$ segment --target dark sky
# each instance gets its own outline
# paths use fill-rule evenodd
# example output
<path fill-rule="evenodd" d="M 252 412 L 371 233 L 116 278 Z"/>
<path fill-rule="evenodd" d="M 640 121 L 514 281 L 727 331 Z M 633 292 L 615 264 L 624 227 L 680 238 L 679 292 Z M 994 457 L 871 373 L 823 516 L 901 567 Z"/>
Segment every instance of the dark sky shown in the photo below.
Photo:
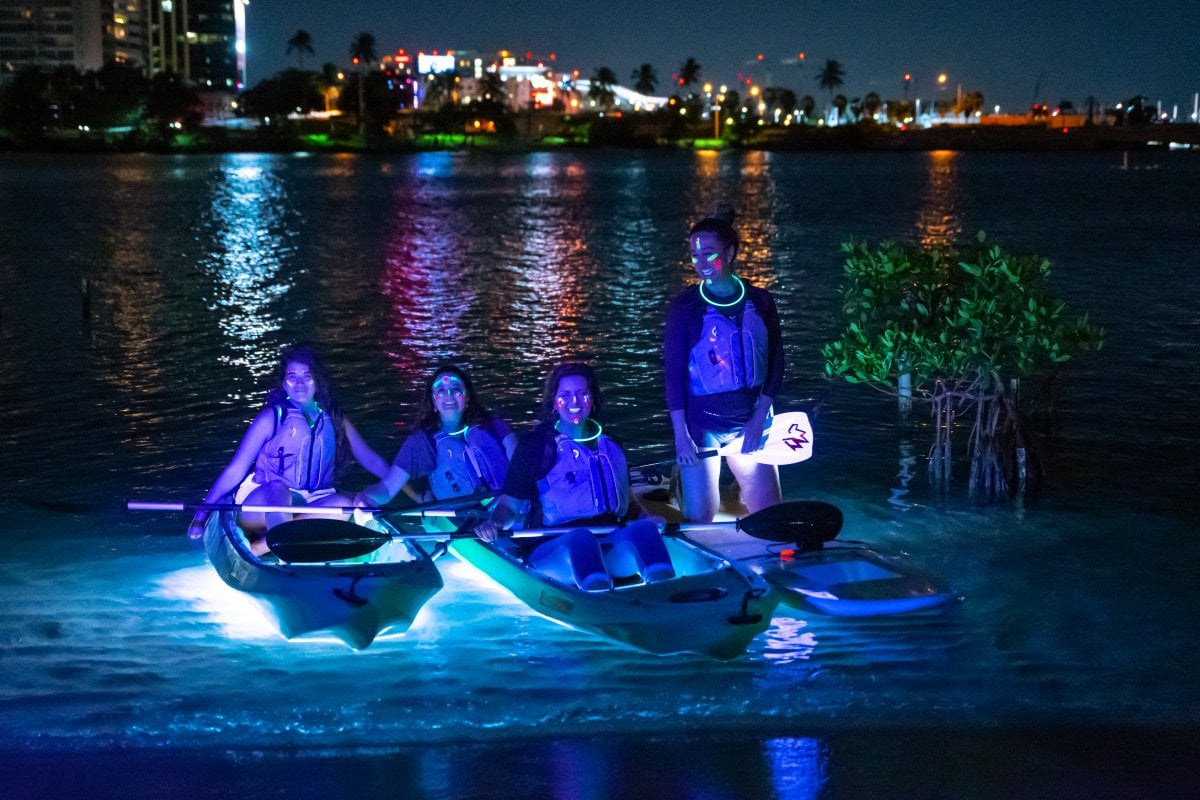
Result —
<path fill-rule="evenodd" d="M 559 69 L 577 68 L 587 78 L 597 66 L 610 66 L 627 86 L 631 70 L 646 61 L 658 69 L 661 94 L 672 74 L 689 55 L 702 63 L 702 80 L 733 85 L 738 72 L 765 81 L 823 98 L 815 76 L 826 59 L 837 59 L 846 70 L 842 92 L 851 98 L 874 90 L 885 98 L 902 97 L 902 74 L 912 72 L 914 94 L 932 98 L 938 72 L 948 73 L 947 92 L 980 90 L 989 109 L 999 103 L 1004 111 L 1024 110 L 1035 99 L 1052 105 L 1065 98 L 1080 106 L 1089 94 L 1109 104 L 1143 93 L 1169 111 L 1178 103 L 1181 119 L 1192 112 L 1193 93 L 1200 91 L 1200 3 L 1195 0 L 1096 0 L 1092 2 L 1033 0 L 978 2 L 875 0 L 838 2 L 803 0 L 666 3 L 653 0 L 603 0 L 594 4 L 553 0 L 461 0 L 444 3 L 391 3 L 378 0 L 252 0 L 248 10 L 248 64 L 250 85 L 297 62 L 286 54 L 286 41 L 299 28 L 314 36 L 315 56 L 306 56 L 306 69 L 328 61 L 346 66 L 350 42 L 360 31 L 375 35 L 381 53 L 439 49 L 555 53 Z M 803 66 L 795 64 L 800 51 L 806 56 Z"/>

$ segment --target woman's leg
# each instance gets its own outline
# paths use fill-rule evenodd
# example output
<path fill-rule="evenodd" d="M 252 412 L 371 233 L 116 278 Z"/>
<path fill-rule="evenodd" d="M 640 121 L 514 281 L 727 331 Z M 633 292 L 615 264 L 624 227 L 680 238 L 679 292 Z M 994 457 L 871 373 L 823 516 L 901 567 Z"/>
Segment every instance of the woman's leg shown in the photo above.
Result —
<path fill-rule="evenodd" d="M 261 555 L 267 552 L 266 540 L 263 535 L 266 530 L 293 518 L 291 514 L 276 512 L 267 513 L 259 512 L 239 513 L 238 524 L 246 534 L 251 546 L 251 551 L 257 555 Z M 255 488 L 239 502 L 243 505 L 261 505 L 288 506 L 293 504 L 293 496 L 289 488 L 282 481 L 272 481 Z"/>
<path fill-rule="evenodd" d="M 718 510 L 720 501 L 718 487 L 720 468 L 720 457 L 702 458 L 696 465 L 680 467 L 681 485 L 681 511 L 685 521 L 699 523 L 711 522 Z M 706 449 L 705 444 L 701 443 L 702 449 Z"/>
<path fill-rule="evenodd" d="M 530 566 L 563 583 L 573 583 L 586 591 L 595 591 L 612 589 L 612 581 L 606 569 L 600 546 L 595 536 L 589 529 L 579 528 L 557 537 L 537 547 L 529 557 Z"/>
<path fill-rule="evenodd" d="M 657 521 L 650 519 L 641 519 L 623 528 L 618 528 L 603 538 L 613 546 L 606 556 L 606 563 L 611 574 L 620 576 L 640 574 L 647 583 L 673 578 L 675 574 L 666 545 L 659 532 Z"/>
<path fill-rule="evenodd" d="M 751 456 L 743 454 L 734 454 L 726 457 L 731 472 L 737 481 L 741 491 L 741 498 L 750 514 L 782 502 L 782 496 L 777 466 L 757 463 Z"/>

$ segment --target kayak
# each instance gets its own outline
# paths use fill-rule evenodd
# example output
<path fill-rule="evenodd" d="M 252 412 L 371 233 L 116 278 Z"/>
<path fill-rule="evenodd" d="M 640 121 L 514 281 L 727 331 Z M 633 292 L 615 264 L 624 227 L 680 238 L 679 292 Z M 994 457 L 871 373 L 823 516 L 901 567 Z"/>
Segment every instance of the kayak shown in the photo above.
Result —
<path fill-rule="evenodd" d="M 905 557 L 881 553 L 862 542 L 831 542 L 818 549 L 806 550 L 794 544 L 763 542 L 742 535 L 738 541 L 727 535 L 720 541 L 704 538 L 706 544 L 725 554 L 740 566 L 761 575 L 780 596 L 782 604 L 834 616 L 859 617 L 887 615 L 942 608 L 960 600 L 958 593 L 909 563 Z"/>
<path fill-rule="evenodd" d="M 805 545 L 789 540 L 785 533 L 773 538 L 769 532 L 752 537 L 737 529 L 730 519 L 727 523 L 688 531 L 687 535 L 722 555 L 741 568 L 761 576 L 780 597 L 782 603 L 790 607 L 836 616 L 857 617 L 895 614 L 946 607 L 961 599 L 957 592 L 910 563 L 905 557 L 880 553 L 863 542 L 847 541 L 812 542 Z M 650 512 L 674 522 L 682 518 L 662 479 L 635 481 L 632 488 L 640 504 Z M 840 512 L 837 512 L 837 527 L 829 533 L 831 539 L 840 528 Z M 828 504 L 810 504 L 832 509 Z"/>
<path fill-rule="evenodd" d="M 455 556 L 480 570 L 533 610 L 553 620 L 655 654 L 691 652 L 722 660 L 732 659 L 744 651 L 752 639 L 767 628 L 779 599 L 759 575 L 738 569 L 726 559 L 695 542 L 676 537 L 664 537 L 677 576 L 654 583 L 617 581 L 612 590 L 584 591 L 571 582 L 570 586 L 532 568 L 524 560 L 541 539 L 503 539 L 491 544 L 470 537 L 451 540 L 448 547 Z"/>
<path fill-rule="evenodd" d="M 286 639 L 329 634 L 356 650 L 367 648 L 379 635 L 406 632 L 422 607 L 444 584 L 430 556 L 414 543 L 389 536 L 397 532 L 385 520 L 368 519 L 362 527 L 340 522 L 380 542 L 379 547 L 369 553 L 334 561 L 307 562 L 292 554 L 293 562 L 278 560 L 275 555 L 254 556 L 233 512 L 211 513 L 205 530 L 204 543 L 209 560 L 225 583 L 249 595 L 266 613 Z M 311 521 L 301 520 L 272 528 L 271 535 L 286 534 L 286 527 Z"/>

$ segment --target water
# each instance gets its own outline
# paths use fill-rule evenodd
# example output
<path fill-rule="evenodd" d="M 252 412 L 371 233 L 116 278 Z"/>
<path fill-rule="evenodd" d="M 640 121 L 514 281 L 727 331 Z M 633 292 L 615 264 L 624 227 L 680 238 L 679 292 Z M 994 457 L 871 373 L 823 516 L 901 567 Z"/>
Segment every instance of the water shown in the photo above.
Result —
<path fill-rule="evenodd" d="M 654 773 L 659 797 L 1004 796 L 1029 793 L 1028 777 L 1064 796 L 1167 796 L 1194 776 L 1200 693 L 1191 674 L 1198 654 L 1195 583 L 1200 352 L 1199 161 L 1189 153 L 1139 154 L 1121 171 L 1119 155 L 610 153 L 489 156 L 438 153 L 394 158 L 238 155 L 185 157 L 0 157 L 0 512 L 0 750 L 15 796 L 59 796 L 74 791 L 153 797 L 204 776 L 211 796 L 249 785 L 296 796 L 327 796 L 331 787 L 407 786 L 414 796 L 634 796 L 638 786 L 613 776 Z M 726 664 L 689 656 L 652 657 L 540 619 L 458 562 L 440 561 L 447 583 L 407 635 L 357 654 L 333 643 L 289 643 L 275 637 L 182 536 L 187 517 L 120 515 L 119 498 L 192 500 L 208 489 L 258 406 L 279 346 L 303 338 L 323 344 L 351 419 L 383 455 L 393 455 L 412 420 L 419 383 L 441 358 L 465 359 L 489 402 L 523 429 L 548 366 L 569 355 L 595 359 L 606 387 L 610 424 L 638 464 L 668 452 L 658 351 L 665 302 L 689 280 L 684 239 L 691 221 L 723 199 L 739 208 L 744 273 L 776 293 L 787 341 L 788 377 L 781 407 L 822 396 L 814 459 L 783 471 L 785 496 L 825 498 L 845 510 L 848 535 L 910 558 L 953 583 L 966 600 L 948 613 L 856 621 L 783 611 L 743 657 Z M 887 397 L 821 378 L 818 348 L 838 331 L 839 243 L 853 237 L 943 243 L 982 230 L 1007 247 L 1051 258 L 1056 292 L 1107 330 L 1105 349 L 1066 365 L 1045 498 L 1020 512 L 931 495 L 920 465 L 928 443 L 925 420 L 900 426 Z M 31 508 L 25 500 L 72 501 L 92 510 L 71 514 Z M 474 772 L 482 760 L 503 777 L 489 781 Z"/>

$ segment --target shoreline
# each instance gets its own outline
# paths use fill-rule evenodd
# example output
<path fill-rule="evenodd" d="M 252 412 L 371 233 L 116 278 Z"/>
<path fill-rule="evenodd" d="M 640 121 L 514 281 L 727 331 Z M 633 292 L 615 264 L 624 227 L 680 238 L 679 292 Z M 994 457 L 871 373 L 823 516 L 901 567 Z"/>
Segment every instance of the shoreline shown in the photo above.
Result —
<path fill-rule="evenodd" d="M 713 150 L 785 152 L 928 152 L 932 151 L 1057 153 L 1161 150 L 1200 151 L 1200 125 L 1171 123 L 1139 126 L 1093 126 L 1050 128 L 1044 125 L 1013 126 L 967 125 L 903 131 L 879 126 L 848 126 L 841 128 L 770 128 L 739 139 L 723 140 L 678 135 L 671 137 L 637 119 L 599 121 L 581 134 L 532 136 L 485 134 L 432 133 L 387 137 L 370 137 L 366 145 L 351 137 L 332 139 L 326 134 L 305 133 L 299 128 L 234 131 L 221 128 L 206 128 L 165 141 L 150 141 L 140 138 L 106 138 L 99 134 L 52 137 L 26 143 L 0 133 L 0 153 L 87 154 L 143 153 L 148 154 L 227 153 L 400 154 L 427 152 L 477 151 L 502 153 L 622 150 L 640 151 Z"/>

